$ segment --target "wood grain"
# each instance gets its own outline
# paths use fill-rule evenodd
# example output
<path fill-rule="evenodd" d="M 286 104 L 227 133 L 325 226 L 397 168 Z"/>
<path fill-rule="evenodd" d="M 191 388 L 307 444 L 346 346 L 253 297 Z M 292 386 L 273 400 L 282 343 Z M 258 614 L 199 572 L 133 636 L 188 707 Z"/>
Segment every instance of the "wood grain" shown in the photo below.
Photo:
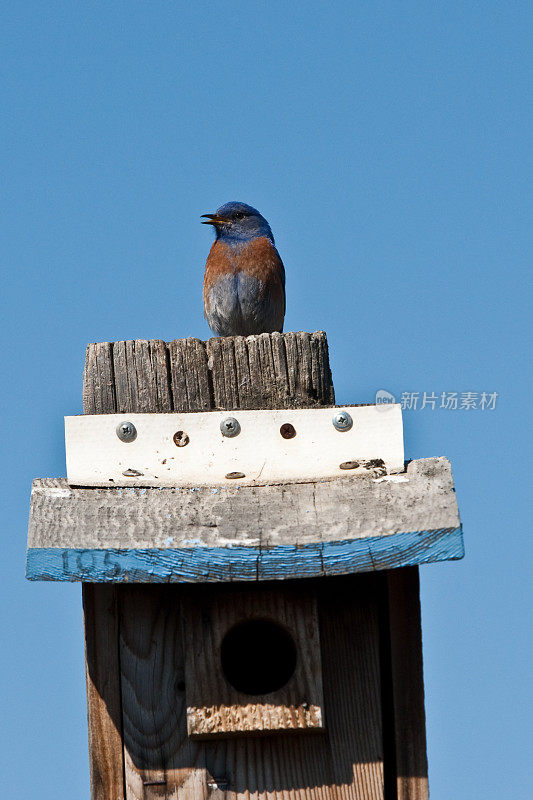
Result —
<path fill-rule="evenodd" d="M 91 795 L 92 800 L 124 800 L 125 794 L 123 785 L 124 765 L 122 739 L 122 707 L 120 683 L 119 640 L 117 605 L 117 589 L 114 585 L 104 586 L 84 584 L 83 591 L 88 719 Z"/>
<path fill-rule="evenodd" d="M 117 410 L 113 358 L 113 344 L 108 342 L 90 344 L 87 346 L 85 362 L 83 388 L 83 408 L 85 414 L 93 414 L 112 413 Z"/>
<path fill-rule="evenodd" d="M 214 395 L 214 407 L 223 409 L 284 408 L 310 407 L 318 405 L 333 405 L 335 401 L 328 354 L 326 333 L 318 331 L 312 334 L 302 333 L 268 334 L 246 337 L 213 338 L 206 344 L 212 376 Z"/>
<path fill-rule="evenodd" d="M 158 340 L 117 341 L 113 346 L 113 364 L 117 410 L 124 412 L 148 412 L 155 408 L 162 412 L 169 412 L 173 409 L 171 391 L 169 383 L 169 368 L 167 348 L 165 342 Z"/>
<path fill-rule="evenodd" d="M 157 340 L 134 340 L 111 343 L 91 343 L 87 348 L 84 374 L 84 414 L 133 412 L 202 411 L 213 409 L 300 408 L 334 404 L 335 400 L 328 353 L 327 336 L 322 330 L 312 333 L 261 334 L 257 336 L 216 338 L 203 342 L 195 338 L 180 339 L 167 343 Z"/>
<path fill-rule="evenodd" d="M 174 411 L 192 412 L 209 410 L 213 408 L 211 380 L 205 343 L 197 339 L 190 338 L 175 340 L 167 344 L 170 369 L 170 376 L 173 406 Z"/>
<path fill-rule="evenodd" d="M 321 580 L 319 599 L 322 645 L 324 704 L 332 763 L 333 783 L 342 790 L 342 796 L 367 800 L 390 800 L 384 796 L 383 731 L 382 724 L 379 626 L 380 576 L 351 576 L 346 578 Z"/>
<path fill-rule="evenodd" d="M 34 482 L 31 501 L 28 543 L 30 547 L 64 547 L 127 548 L 224 547 L 260 544 L 264 547 L 316 544 L 391 535 L 398 532 L 432 530 L 461 527 L 449 461 L 443 458 L 410 461 L 403 481 L 373 479 L 369 476 L 353 480 L 340 478 L 333 482 L 256 487 L 230 486 L 213 490 L 207 487 L 192 489 L 106 489 L 69 487 L 64 479 L 38 479 Z"/>
<path fill-rule="evenodd" d="M 137 800 L 160 797 L 176 798 L 183 792 L 185 797 L 204 798 L 207 793 L 204 751 L 187 737 L 184 683 L 184 657 L 181 626 L 183 593 L 180 587 L 133 586 L 120 588 L 120 660 L 122 695 L 126 789 L 126 800 Z"/>
<path fill-rule="evenodd" d="M 401 482 L 360 477 L 355 480 L 341 478 L 331 483 L 289 484 L 279 486 L 178 489 L 81 489 L 69 487 L 63 479 L 35 480 L 32 491 L 28 545 L 27 576 L 31 579 L 113 581 L 220 581 L 281 579 L 377 570 L 462 557 L 464 552 L 461 527 L 449 461 L 441 458 L 410 462 Z"/>
<path fill-rule="evenodd" d="M 120 649 L 122 671 L 127 798 L 199 798 L 224 796 L 230 800 L 246 800 L 252 796 L 258 798 L 313 800 L 383 800 L 383 780 L 377 601 L 377 576 L 354 576 L 338 581 L 318 581 L 309 588 L 318 595 L 325 685 L 326 731 L 303 734 L 274 734 L 267 738 L 234 738 L 217 741 L 195 741 L 187 738 L 185 707 L 185 651 L 181 644 L 180 626 L 190 589 L 186 587 L 142 586 L 121 587 L 121 626 Z M 194 595 L 201 593 L 200 587 L 195 587 Z"/>
<path fill-rule="evenodd" d="M 187 737 L 184 695 L 185 656 L 181 642 L 181 621 L 188 592 L 202 592 L 201 587 L 150 585 L 116 586 L 120 614 L 113 613 L 109 632 L 118 630 L 118 644 L 88 648 L 88 671 L 95 681 L 93 695 L 89 694 L 92 772 L 104 771 L 103 794 L 92 794 L 99 800 L 169 798 L 184 800 L 221 800 L 222 795 L 232 800 L 384 800 L 384 743 L 392 716 L 382 707 L 383 685 L 382 647 L 383 635 L 383 585 L 380 573 L 339 578 L 320 578 L 315 585 L 320 618 L 326 730 L 318 733 L 273 735 L 266 739 L 242 738 L 197 743 Z M 165 380 L 160 345 L 118 346 L 116 361 L 110 344 L 88 346 L 84 386 L 84 412 L 166 411 L 170 393 L 173 409 L 192 411 L 213 408 L 302 407 L 334 403 L 325 333 L 256 336 L 243 340 L 213 340 L 206 344 L 189 339 L 166 345 L 168 393 L 157 383 Z M 99 756 L 98 736 L 122 730 L 124 749 L 124 781 L 120 775 L 120 761 L 112 758 L 106 772 L 106 760 Z M 122 708 L 106 694 L 107 669 L 118 671 L 106 649 L 118 652 Z M 157 407 L 149 408 L 138 379 L 115 371 L 128 369 L 133 356 L 136 375 L 150 382 L 149 398 Z M 401 746 L 422 747 L 416 719 L 399 729 L 413 742 Z M 94 612 L 86 603 L 86 623 L 90 629 Z M 90 590 L 97 599 L 109 587 L 97 586 Z M 268 518 L 268 506 L 260 503 L 262 519 Z M 394 678 L 396 690 L 402 685 L 398 672 Z M 301 521 L 308 516 L 300 504 Z M 414 622 L 403 620 L 408 629 Z M 418 777 L 404 773 L 400 778 Z"/>
<path fill-rule="evenodd" d="M 426 752 L 425 718 L 420 604 L 419 595 L 419 578 L 417 566 L 387 572 L 388 600 L 393 711 L 392 715 L 395 735 L 395 754 L 397 778 L 397 800 L 427 800 L 429 796 L 428 783 L 428 768 Z"/>
<path fill-rule="evenodd" d="M 227 800 L 244 800 L 251 797 L 278 800 L 335 800 L 381 800 L 383 796 L 381 726 L 379 696 L 379 657 L 376 645 L 378 623 L 374 585 L 375 576 L 354 576 L 344 580 L 322 580 L 311 583 L 317 594 L 320 612 L 326 729 L 323 733 L 273 735 L 267 738 L 237 738 L 224 741 L 205 743 L 206 763 L 209 777 L 227 782 Z"/>
<path fill-rule="evenodd" d="M 184 614 L 184 644 L 186 652 L 186 684 L 188 733 L 191 737 L 204 738 L 239 732 L 270 732 L 284 730 L 310 730 L 323 728 L 322 677 L 316 596 L 298 585 L 290 587 L 277 585 L 271 590 L 246 589 L 238 591 L 219 588 L 210 591 L 203 589 L 188 594 Z M 222 642 L 226 633 L 243 620 L 273 621 L 291 635 L 297 654 L 295 671 L 286 685 L 276 691 L 251 697 L 233 688 L 225 677 L 220 667 Z M 254 663 L 254 656 L 243 651 L 238 658 L 250 658 L 249 671 L 261 671 L 263 665 Z"/>

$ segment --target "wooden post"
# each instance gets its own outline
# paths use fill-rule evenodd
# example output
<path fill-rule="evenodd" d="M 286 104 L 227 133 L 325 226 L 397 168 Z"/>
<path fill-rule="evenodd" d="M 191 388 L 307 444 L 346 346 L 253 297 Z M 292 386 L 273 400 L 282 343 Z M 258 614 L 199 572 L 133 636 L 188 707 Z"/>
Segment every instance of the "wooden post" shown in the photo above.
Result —
<path fill-rule="evenodd" d="M 92 800 L 135 800 L 153 798 L 196 800 L 218 795 L 311 800 L 425 800 L 427 789 L 418 576 L 417 567 L 310 581 L 316 591 L 320 623 L 326 731 L 202 742 L 187 737 L 182 610 L 192 600 L 188 585 L 83 585 L 86 645 L 89 736 Z M 206 343 L 197 340 L 120 342 L 88 345 L 83 394 L 85 413 L 200 411 L 217 409 L 295 408 L 334 404 L 334 398 L 325 333 L 314 332 L 213 339 Z"/>

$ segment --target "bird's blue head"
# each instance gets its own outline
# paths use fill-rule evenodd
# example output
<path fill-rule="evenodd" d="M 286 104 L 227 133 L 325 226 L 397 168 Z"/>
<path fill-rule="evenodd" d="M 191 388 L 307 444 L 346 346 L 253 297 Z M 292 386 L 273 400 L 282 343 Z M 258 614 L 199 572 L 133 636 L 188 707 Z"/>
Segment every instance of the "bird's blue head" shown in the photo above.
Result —
<path fill-rule="evenodd" d="M 244 203 L 233 201 L 223 205 L 213 214 L 204 214 L 205 219 L 203 224 L 214 225 L 217 239 L 229 243 L 237 244 L 241 242 L 246 242 L 258 237 L 267 237 L 274 245 L 274 238 L 267 220 L 254 208 Z"/>

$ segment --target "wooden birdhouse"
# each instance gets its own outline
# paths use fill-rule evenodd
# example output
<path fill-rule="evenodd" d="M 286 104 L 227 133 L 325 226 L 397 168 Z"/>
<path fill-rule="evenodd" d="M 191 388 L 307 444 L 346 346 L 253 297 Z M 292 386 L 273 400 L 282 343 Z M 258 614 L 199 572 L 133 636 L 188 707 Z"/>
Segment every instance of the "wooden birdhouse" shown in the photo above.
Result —
<path fill-rule="evenodd" d="M 67 479 L 35 480 L 32 491 L 27 569 L 29 579 L 82 581 L 85 627 L 91 790 L 93 800 L 244 798 L 320 800 L 424 800 L 427 786 L 418 565 L 463 557 L 462 533 L 449 461 L 442 457 L 405 462 L 400 406 L 335 406 L 325 333 L 315 332 L 199 340 L 116 342 L 88 345 L 84 377 L 84 416 L 66 418 Z"/>

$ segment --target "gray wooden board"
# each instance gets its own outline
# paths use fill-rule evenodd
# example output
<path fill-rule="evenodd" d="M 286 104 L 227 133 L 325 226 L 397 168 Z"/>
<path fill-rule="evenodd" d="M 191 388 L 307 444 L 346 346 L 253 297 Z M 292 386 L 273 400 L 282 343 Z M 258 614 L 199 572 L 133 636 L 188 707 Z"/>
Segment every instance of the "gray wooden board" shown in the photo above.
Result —
<path fill-rule="evenodd" d="M 32 493 L 28 546 L 27 577 L 31 579 L 111 581 L 199 581 L 277 579 L 357 572 L 459 558 L 463 555 L 462 534 L 450 465 L 445 457 L 410 461 L 404 474 L 391 476 L 340 478 L 325 482 L 254 487 L 202 488 L 194 489 L 70 488 L 64 479 L 35 480 Z"/>
<path fill-rule="evenodd" d="M 213 338 L 205 342 L 193 338 L 179 339 L 166 343 L 159 340 L 145 340 L 93 343 L 87 346 L 84 374 L 83 405 L 85 414 L 182 411 L 189 412 L 217 409 L 298 408 L 335 404 L 335 399 L 329 362 L 326 332 L 317 331 L 313 333 L 300 332 L 272 333 L 246 337 Z"/>

